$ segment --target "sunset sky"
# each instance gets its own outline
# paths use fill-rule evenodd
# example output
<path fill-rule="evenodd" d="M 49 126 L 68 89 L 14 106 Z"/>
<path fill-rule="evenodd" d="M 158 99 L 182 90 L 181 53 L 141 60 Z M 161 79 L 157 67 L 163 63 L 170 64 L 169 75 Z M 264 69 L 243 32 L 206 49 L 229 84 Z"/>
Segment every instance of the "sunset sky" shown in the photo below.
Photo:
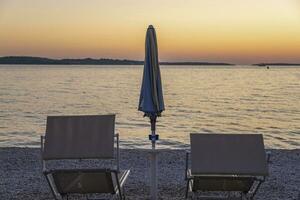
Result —
<path fill-rule="evenodd" d="M 300 62 L 300 0 L 294 0 L 109 0 L 90 0 L 86 1 L 80 0 L 0 0 L 0 56 L 19 55 L 41 56 L 55 58 L 82 58 L 86 57 L 99 58 L 103 57 L 110 58 L 133 59 L 144 60 L 144 42 L 147 25 L 153 24 L 157 32 L 160 61 L 214 61 L 246 64 L 261 62 Z"/>

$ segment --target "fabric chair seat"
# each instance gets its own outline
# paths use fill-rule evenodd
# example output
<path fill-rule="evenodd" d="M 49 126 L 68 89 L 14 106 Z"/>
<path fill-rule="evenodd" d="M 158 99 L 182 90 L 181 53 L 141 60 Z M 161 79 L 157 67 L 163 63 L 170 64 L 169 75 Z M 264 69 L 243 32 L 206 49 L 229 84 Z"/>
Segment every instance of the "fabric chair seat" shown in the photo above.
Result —
<path fill-rule="evenodd" d="M 192 189 L 194 192 L 199 190 L 204 191 L 237 191 L 248 192 L 251 188 L 255 180 L 253 177 L 216 177 L 198 176 L 194 176 L 193 181 L 193 187 Z"/>

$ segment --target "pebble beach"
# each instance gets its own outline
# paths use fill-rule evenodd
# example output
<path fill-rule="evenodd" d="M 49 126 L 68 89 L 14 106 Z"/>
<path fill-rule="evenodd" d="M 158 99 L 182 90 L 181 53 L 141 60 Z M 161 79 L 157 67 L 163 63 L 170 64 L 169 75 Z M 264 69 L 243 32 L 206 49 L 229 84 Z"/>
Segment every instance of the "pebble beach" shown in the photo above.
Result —
<path fill-rule="evenodd" d="M 7 148 L 0 148 L 0 200 L 12 199 L 33 200 L 54 199 L 43 175 L 41 165 L 40 149 L 36 148 L 22 148 L 11 147 Z M 260 200 L 264 199 L 273 200 L 299 200 L 300 190 L 300 149 L 289 150 L 271 149 L 271 159 L 269 165 L 269 171 L 270 175 L 262 185 L 254 199 Z M 185 159 L 185 150 L 161 150 L 158 159 L 158 167 L 159 199 L 184 199 L 185 183 L 184 177 Z M 132 170 L 125 185 L 126 195 L 126 199 L 132 200 L 137 199 L 148 199 L 149 195 L 149 153 L 143 149 L 138 150 L 128 149 L 121 149 L 121 168 Z M 70 167 L 70 165 L 77 166 L 78 163 L 71 164 L 65 163 L 56 166 Z M 83 165 L 91 166 L 96 165 L 92 161 L 88 161 Z M 85 199 L 84 197 L 75 195 L 72 199 Z"/>

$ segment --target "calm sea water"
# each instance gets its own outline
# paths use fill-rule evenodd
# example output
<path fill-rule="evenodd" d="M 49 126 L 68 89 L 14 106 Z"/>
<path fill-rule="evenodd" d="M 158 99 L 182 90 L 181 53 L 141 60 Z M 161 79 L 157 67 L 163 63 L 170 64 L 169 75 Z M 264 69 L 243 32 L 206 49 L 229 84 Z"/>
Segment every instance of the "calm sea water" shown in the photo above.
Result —
<path fill-rule="evenodd" d="M 161 66 L 166 110 L 158 121 L 157 128 L 161 138 L 157 147 L 164 148 L 183 148 L 188 146 L 190 132 L 208 133 L 263 133 L 266 146 L 272 148 L 300 148 L 300 68 L 273 67 L 269 69 L 247 66 L 225 67 L 216 66 L 204 67 L 189 66 L 173 67 Z M 39 147 L 40 134 L 44 134 L 47 115 L 76 115 L 117 113 L 116 128 L 121 136 L 121 145 L 125 148 L 148 148 L 150 143 L 146 138 L 150 131 L 148 119 L 143 117 L 142 113 L 137 111 L 142 73 L 142 66 L 52 66 L 0 65 L 0 147 L 13 146 L 22 146 Z"/>

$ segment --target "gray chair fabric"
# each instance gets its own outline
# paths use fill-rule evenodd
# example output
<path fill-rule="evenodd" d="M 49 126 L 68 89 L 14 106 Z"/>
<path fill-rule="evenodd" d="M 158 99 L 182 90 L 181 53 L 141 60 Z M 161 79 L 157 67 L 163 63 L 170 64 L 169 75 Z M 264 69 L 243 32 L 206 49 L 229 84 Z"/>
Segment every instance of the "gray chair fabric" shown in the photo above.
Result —
<path fill-rule="evenodd" d="M 131 170 L 119 171 L 119 135 L 115 133 L 115 115 L 89 115 L 87 116 L 51 116 L 47 117 L 47 124 L 45 137 L 41 136 L 41 141 L 43 165 L 43 172 L 50 187 L 55 199 L 61 199 L 66 195 L 74 193 L 80 194 L 99 193 L 105 193 L 118 194 L 120 199 L 124 199 L 123 186 Z M 46 165 L 46 160 L 61 160 L 63 159 L 115 159 L 117 162 L 116 168 L 112 167 L 111 169 L 76 169 L 57 169 L 47 170 Z M 115 137 L 117 138 L 116 143 L 117 152 L 114 156 L 114 147 Z"/>
<path fill-rule="evenodd" d="M 190 134 L 191 144 L 191 171 L 192 175 L 199 175 L 203 174 L 208 175 L 227 175 L 243 175 L 266 176 L 268 175 L 267 161 L 264 146 L 262 134 Z"/>
<path fill-rule="evenodd" d="M 241 198 L 242 200 L 244 195 L 248 199 L 253 199 L 258 189 L 268 174 L 267 160 L 263 140 L 263 136 L 260 134 L 190 134 L 191 144 L 191 170 L 188 169 L 188 163 L 189 153 L 186 154 L 186 176 L 187 184 L 185 197 L 188 198 L 188 192 L 191 191 L 220 191 L 225 192 L 236 191 L 240 192 Z"/>
<path fill-rule="evenodd" d="M 119 172 L 108 169 L 68 169 L 66 170 L 57 170 L 51 171 L 46 173 L 47 176 L 51 176 L 51 179 L 55 186 L 58 193 L 62 194 L 81 193 L 79 194 L 100 193 L 108 193 L 115 194 L 116 191 L 118 191 L 118 181 L 120 184 L 120 188 L 122 183 L 126 178 L 130 172 L 128 170 Z"/>
<path fill-rule="evenodd" d="M 110 159 L 114 157 L 114 139 L 115 119 L 115 115 L 102 115 L 100 116 L 48 116 L 46 129 L 45 140 L 43 155 L 42 155 L 44 160 L 61 159 L 82 159 L 99 158 L 103 159 L 105 158 Z"/>
<path fill-rule="evenodd" d="M 251 188 L 255 180 L 254 177 L 199 177 L 195 176 L 193 179 L 193 186 L 192 190 L 195 191 L 199 190 L 206 191 L 237 191 L 248 192 Z"/>

